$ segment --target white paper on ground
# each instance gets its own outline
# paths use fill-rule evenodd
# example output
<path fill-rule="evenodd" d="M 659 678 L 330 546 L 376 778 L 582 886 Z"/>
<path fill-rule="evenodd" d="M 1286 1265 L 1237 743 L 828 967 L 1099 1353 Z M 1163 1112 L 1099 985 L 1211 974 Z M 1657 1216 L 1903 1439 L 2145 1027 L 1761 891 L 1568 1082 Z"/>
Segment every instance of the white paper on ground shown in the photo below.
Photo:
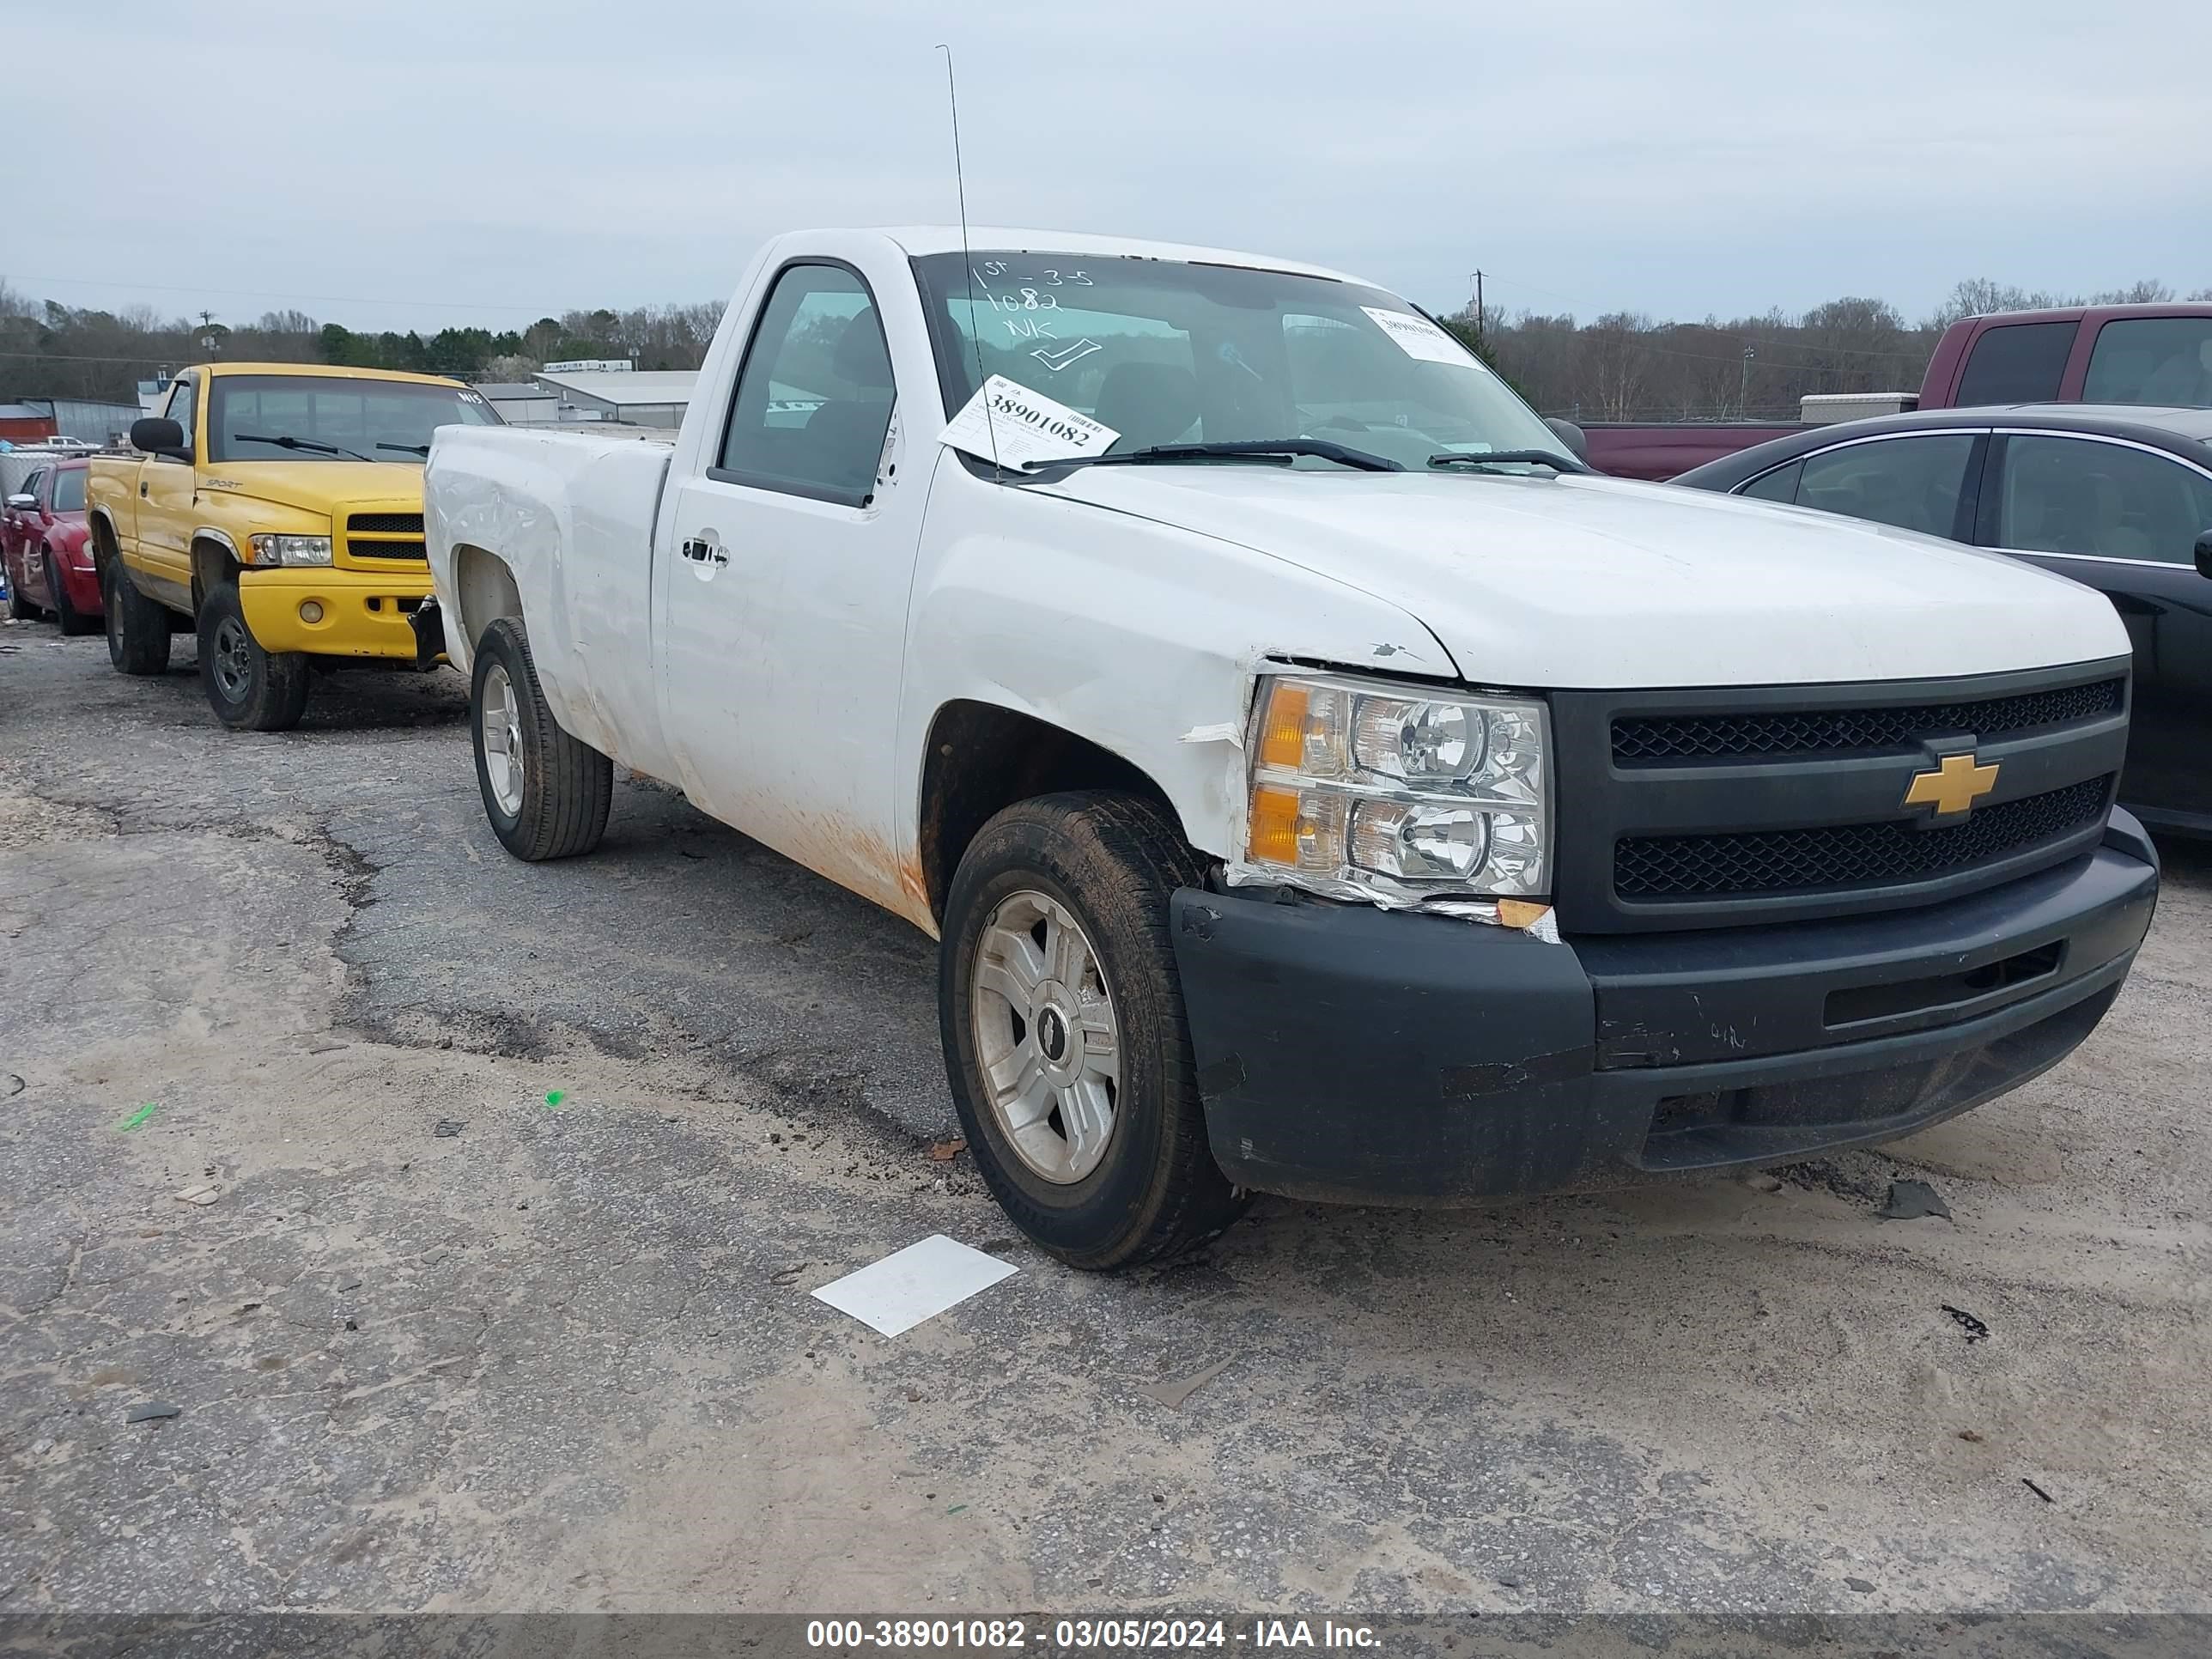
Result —
<path fill-rule="evenodd" d="M 1018 1271 L 1013 1266 L 942 1235 L 933 1235 L 814 1291 L 811 1295 L 888 1336 L 896 1336 Z"/>
<path fill-rule="evenodd" d="M 1418 360 L 1468 367 L 1480 366 L 1480 360 L 1445 331 L 1419 315 L 1364 306 L 1361 309 L 1407 355 Z"/>
<path fill-rule="evenodd" d="M 1010 469 L 1103 453 L 1121 434 L 1073 409 L 1003 376 L 992 375 L 943 430 L 941 443 Z"/>

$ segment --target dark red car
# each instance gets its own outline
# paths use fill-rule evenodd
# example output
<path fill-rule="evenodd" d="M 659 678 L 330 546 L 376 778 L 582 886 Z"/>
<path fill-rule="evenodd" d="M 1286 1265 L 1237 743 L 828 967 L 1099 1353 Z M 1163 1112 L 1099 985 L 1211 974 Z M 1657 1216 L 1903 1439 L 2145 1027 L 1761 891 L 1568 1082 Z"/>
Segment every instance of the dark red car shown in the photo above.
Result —
<path fill-rule="evenodd" d="M 86 510 L 88 465 L 83 459 L 59 459 L 29 474 L 19 493 L 8 496 L 0 521 L 0 558 L 4 560 L 10 617 L 21 621 L 51 611 L 65 634 L 84 634 L 100 628 L 103 616 L 102 596 L 91 550 Z"/>

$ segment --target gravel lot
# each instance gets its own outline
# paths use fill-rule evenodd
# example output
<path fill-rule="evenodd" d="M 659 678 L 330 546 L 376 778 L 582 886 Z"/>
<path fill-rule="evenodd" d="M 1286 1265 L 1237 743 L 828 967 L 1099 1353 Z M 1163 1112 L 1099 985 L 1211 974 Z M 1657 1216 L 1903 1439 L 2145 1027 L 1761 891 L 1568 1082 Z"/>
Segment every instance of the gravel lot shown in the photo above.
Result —
<path fill-rule="evenodd" d="M 622 782 L 602 852 L 547 867 L 510 861 L 482 821 L 456 676 L 325 681 L 295 734 L 228 735 L 207 711 L 184 639 L 166 678 L 115 676 L 100 643 L 24 624 L 0 641 L 0 1609 L 896 1609 L 1656 1610 L 2203 1609 L 2212 1603 L 2212 1453 L 2206 1192 L 2212 1160 L 2212 859 L 2171 848 L 2166 896 L 2128 992 L 2083 1052 L 2033 1086 L 1914 1140 L 1752 1179 L 1443 1215 L 1327 1210 L 1267 1200 L 1199 1260 L 1114 1280 L 1071 1273 L 1017 1242 L 967 1165 L 927 1156 L 952 1124 L 937 1058 L 929 942 L 646 783 Z M 937 1231 L 1005 1255 L 1019 1273 L 896 1340 L 811 1300 L 811 1288 Z M 1896 1175 L 1931 1182 L 1954 1218 L 1878 1219 Z M 1146 1389 L 1227 1362 L 1176 1407 Z"/>

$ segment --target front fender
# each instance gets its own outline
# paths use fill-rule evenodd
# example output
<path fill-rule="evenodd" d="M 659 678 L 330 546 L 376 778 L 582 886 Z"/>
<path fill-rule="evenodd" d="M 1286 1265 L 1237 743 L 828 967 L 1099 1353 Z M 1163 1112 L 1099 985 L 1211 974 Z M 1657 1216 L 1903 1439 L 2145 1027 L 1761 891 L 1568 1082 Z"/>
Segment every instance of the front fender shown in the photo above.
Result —
<path fill-rule="evenodd" d="M 962 698 L 1002 707 L 1079 735 L 1133 764 L 1161 788 L 1197 850 L 1225 860 L 1241 850 L 1245 806 L 1243 734 L 1258 665 L 1271 658 L 1371 669 L 1387 654 L 1391 678 L 1452 678 L 1449 654 L 1416 618 L 1376 596 L 1236 544 L 1075 501 L 975 477 L 949 452 L 940 452 L 909 614 L 906 686 L 901 710 L 899 821 L 916 852 L 926 743 L 938 709 Z"/>

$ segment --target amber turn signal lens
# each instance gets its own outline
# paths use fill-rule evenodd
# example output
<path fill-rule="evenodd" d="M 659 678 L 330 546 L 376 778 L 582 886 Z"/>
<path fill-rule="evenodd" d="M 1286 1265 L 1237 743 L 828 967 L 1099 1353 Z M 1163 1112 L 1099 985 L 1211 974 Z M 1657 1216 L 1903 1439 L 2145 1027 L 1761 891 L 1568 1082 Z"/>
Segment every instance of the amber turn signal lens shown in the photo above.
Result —
<path fill-rule="evenodd" d="M 1290 866 L 1298 862 L 1298 840 L 1299 795 L 1293 790 L 1261 785 L 1252 791 L 1248 838 L 1249 856 L 1253 861 Z"/>
<path fill-rule="evenodd" d="M 1305 687 L 1276 682 L 1269 685 L 1269 702 L 1261 722 L 1260 759 L 1263 765 L 1296 770 L 1303 763 L 1310 695 Z"/>

